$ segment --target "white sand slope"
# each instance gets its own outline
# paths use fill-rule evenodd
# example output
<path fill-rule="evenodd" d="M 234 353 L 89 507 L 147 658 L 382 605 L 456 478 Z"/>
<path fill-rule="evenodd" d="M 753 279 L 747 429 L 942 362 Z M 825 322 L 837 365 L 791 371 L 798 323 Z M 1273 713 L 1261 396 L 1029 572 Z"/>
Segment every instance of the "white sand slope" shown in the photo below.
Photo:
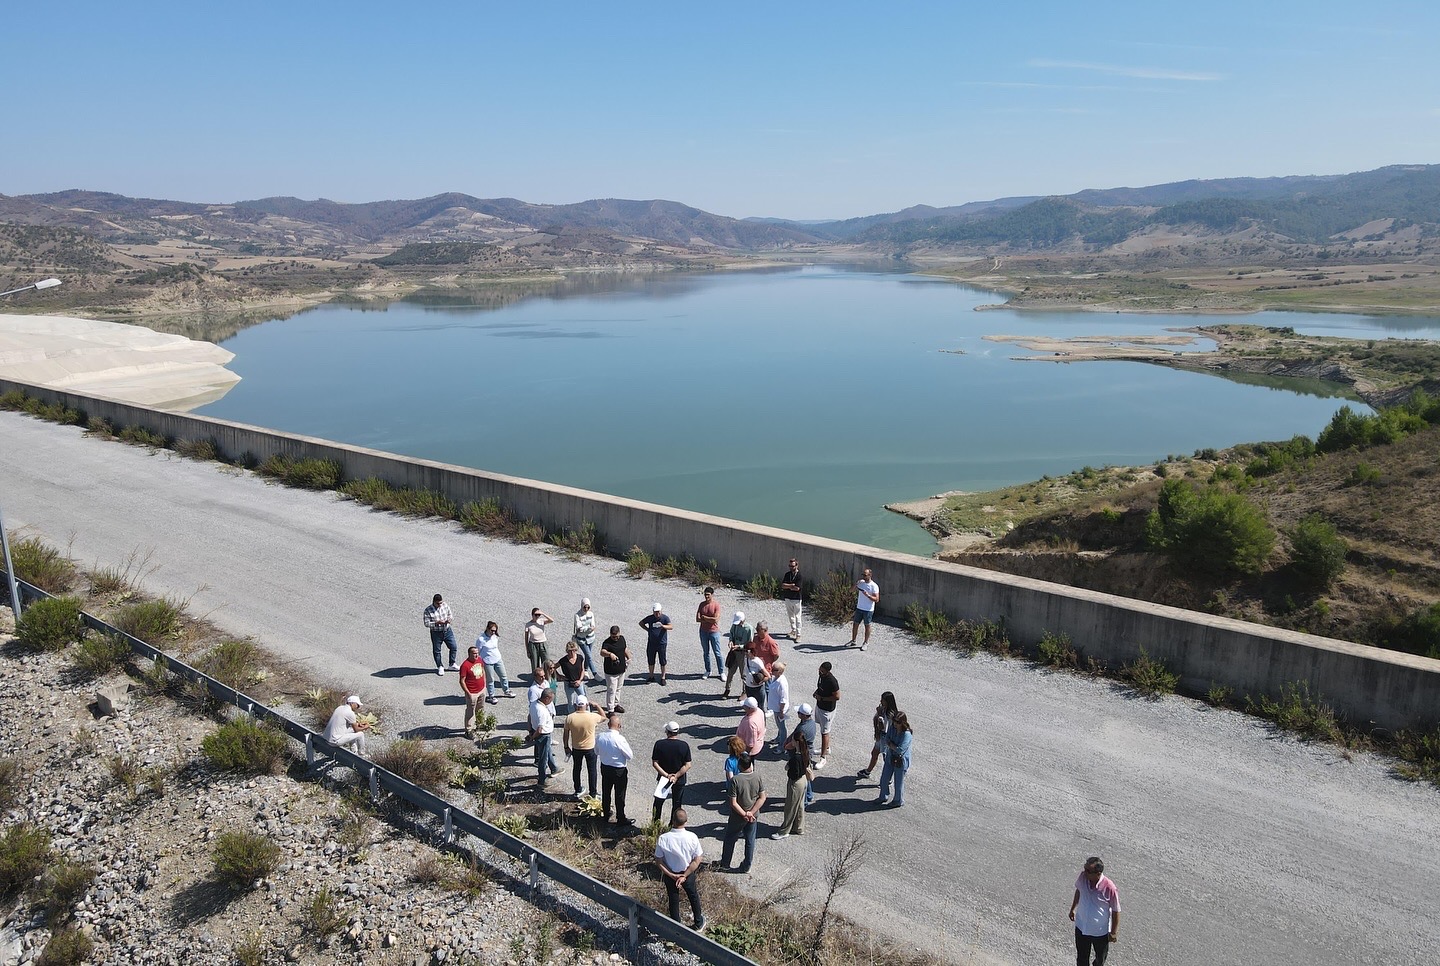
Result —
<path fill-rule="evenodd" d="M 0 314 L 0 376 L 57 389 L 83 392 L 167 410 L 187 411 L 220 398 L 241 379 L 224 367 L 235 355 L 215 344 L 191 340 L 182 336 L 156 332 L 142 326 L 69 317 Z"/>

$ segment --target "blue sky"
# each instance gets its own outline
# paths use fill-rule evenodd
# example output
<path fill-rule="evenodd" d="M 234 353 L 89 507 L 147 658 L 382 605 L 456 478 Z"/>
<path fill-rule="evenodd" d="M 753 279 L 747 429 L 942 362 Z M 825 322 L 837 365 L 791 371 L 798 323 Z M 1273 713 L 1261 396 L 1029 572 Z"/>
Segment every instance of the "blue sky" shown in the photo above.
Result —
<path fill-rule="evenodd" d="M 78 188 L 215 203 L 281 195 L 353 201 L 421 197 L 446 190 L 554 204 L 604 197 L 673 199 L 724 215 L 832 218 L 993 198 L 1203 178 L 1342 173 L 1390 164 L 1440 162 L 1440 4 L 1380 2 L 1054 3 L 548 3 L 188 2 L 84 3 L 50 0 L 9 19 L 0 75 L 8 117 L 0 137 L 0 194 Z"/>

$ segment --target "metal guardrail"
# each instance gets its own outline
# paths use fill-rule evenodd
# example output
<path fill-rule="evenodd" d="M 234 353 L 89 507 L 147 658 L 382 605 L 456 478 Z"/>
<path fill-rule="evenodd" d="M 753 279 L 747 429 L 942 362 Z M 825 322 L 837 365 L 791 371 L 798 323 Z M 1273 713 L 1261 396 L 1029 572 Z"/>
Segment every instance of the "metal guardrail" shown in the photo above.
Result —
<path fill-rule="evenodd" d="M 528 865 L 532 893 L 540 888 L 541 879 L 546 877 L 617 915 L 628 918 L 631 955 L 639 950 L 641 929 L 716 966 L 757 966 L 752 960 L 557 859 L 452 803 L 348 750 L 330 745 L 317 733 L 188 664 L 82 610 L 82 618 L 87 628 L 127 640 L 134 653 L 148 660 L 162 662 L 169 672 L 204 687 L 212 697 L 234 706 L 258 720 L 274 724 L 286 734 L 304 745 L 308 764 L 313 767 L 317 751 L 351 769 L 368 781 L 372 797 L 377 800 L 382 789 L 442 820 L 444 840 L 449 845 L 458 832 L 467 834 Z M 47 599 L 54 595 L 18 579 L 22 602 Z"/>

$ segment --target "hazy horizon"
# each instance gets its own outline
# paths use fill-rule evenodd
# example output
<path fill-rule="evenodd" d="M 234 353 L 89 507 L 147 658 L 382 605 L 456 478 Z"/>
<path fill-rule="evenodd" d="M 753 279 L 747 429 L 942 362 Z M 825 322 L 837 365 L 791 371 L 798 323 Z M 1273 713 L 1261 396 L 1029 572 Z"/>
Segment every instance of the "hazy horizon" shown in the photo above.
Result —
<path fill-rule="evenodd" d="M 550 205 L 605 198 L 672 200 L 727 216 L 825 220 L 1001 198 L 1205 179 L 1343 173 L 1440 159 L 1440 73 L 1429 66 L 1440 10 L 1420 3 L 1216 3 L 1189 9 L 1125 1 L 1098 10 L 1045 0 L 1014 9 L 921 2 L 883 11 L 858 2 L 744 12 L 640 2 L 615 9 L 563 3 L 532 9 L 437 3 L 405 16 L 380 3 L 199 5 L 158 0 L 138 7 L 61 0 L 29 10 L 0 63 L 0 82 L 23 112 L 8 125 L 0 165 L 0 192 L 13 195 L 81 188 L 141 197 L 218 202 L 283 196 L 351 202 L 424 197 L 447 191 Z"/>

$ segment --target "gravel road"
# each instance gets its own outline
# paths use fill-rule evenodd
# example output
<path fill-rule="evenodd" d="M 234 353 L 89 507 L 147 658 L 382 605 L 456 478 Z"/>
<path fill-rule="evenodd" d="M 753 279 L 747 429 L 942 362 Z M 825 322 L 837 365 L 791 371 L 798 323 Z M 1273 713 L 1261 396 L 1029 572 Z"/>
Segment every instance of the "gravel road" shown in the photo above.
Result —
<path fill-rule="evenodd" d="M 1039 671 L 1023 662 L 949 656 L 882 626 L 865 654 L 843 648 L 849 630 L 810 627 L 799 647 L 783 642 L 794 692 L 809 695 L 819 662 L 833 659 L 843 690 L 832 755 L 803 839 L 761 840 L 750 885 L 758 894 L 793 871 L 817 875 L 831 846 L 852 828 L 862 828 L 870 847 L 862 871 L 836 899 L 836 908 L 905 944 L 957 962 L 1064 963 L 1073 953 L 1066 910 L 1083 857 L 1101 854 L 1120 890 L 1124 920 L 1111 962 L 1161 964 L 1362 962 L 1433 965 L 1440 949 L 1440 921 L 1433 915 L 1440 860 L 1440 791 L 1391 778 L 1383 761 L 1296 742 L 1247 717 L 1174 696 L 1155 702 L 1135 699 L 1113 683 Z M 719 855 L 721 746 L 739 718 L 714 681 L 703 681 L 693 616 L 700 594 L 678 583 L 627 579 L 613 560 L 568 561 L 557 553 L 468 535 L 447 524 L 407 521 L 322 494 L 286 489 L 244 472 L 82 436 L 81 431 L 0 412 L 0 505 L 8 524 L 65 546 L 82 565 L 118 562 L 133 550 L 154 551 L 148 590 L 191 598 L 191 610 L 393 710 L 389 730 L 441 737 L 461 723 L 457 680 L 435 676 L 419 612 L 436 591 L 452 602 L 462 646 L 492 618 L 500 623 L 509 669 L 525 664 L 519 629 L 535 604 L 562 622 L 550 639 L 563 641 L 580 596 L 591 596 L 601 625 L 619 624 L 637 652 L 644 652 L 638 621 L 658 599 L 675 620 L 670 687 L 630 683 L 625 691 L 626 731 L 642 758 L 667 719 L 678 718 L 697 751 L 692 817 L 712 859 Z M 894 690 L 916 726 L 916 747 L 904 810 L 871 810 L 876 785 L 853 777 L 868 758 L 870 709 L 884 689 Z M 784 627 L 783 607 L 725 590 L 721 605 Z M 525 710 L 520 699 L 498 705 L 503 726 L 517 726 Z M 764 773 L 783 798 L 779 765 L 766 761 Z M 777 821 L 778 800 L 763 818 Z"/>

